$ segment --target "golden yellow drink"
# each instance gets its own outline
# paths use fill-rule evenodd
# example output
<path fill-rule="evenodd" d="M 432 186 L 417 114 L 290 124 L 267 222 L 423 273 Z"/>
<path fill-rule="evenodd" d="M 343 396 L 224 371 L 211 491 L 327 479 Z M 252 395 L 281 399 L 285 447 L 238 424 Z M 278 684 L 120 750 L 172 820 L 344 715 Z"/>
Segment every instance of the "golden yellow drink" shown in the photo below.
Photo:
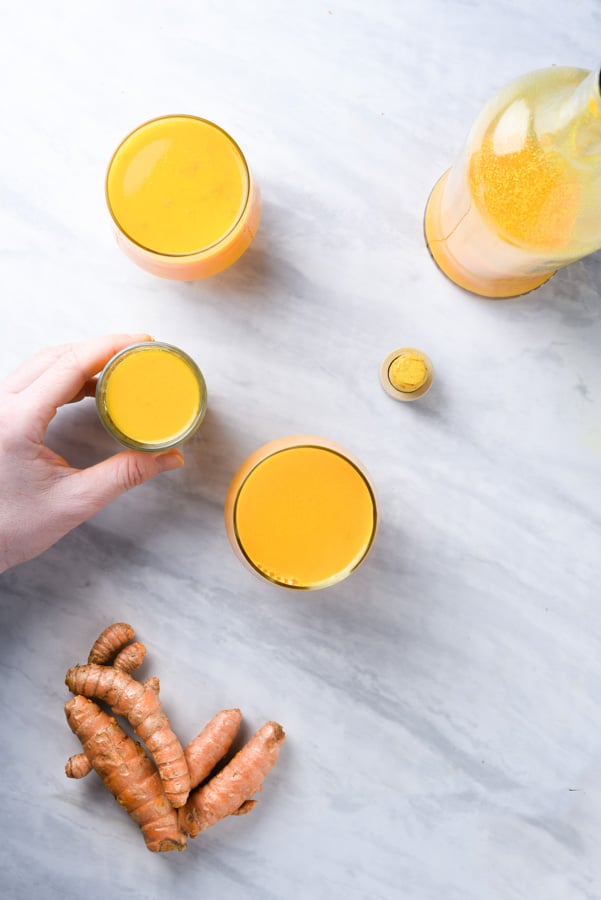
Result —
<path fill-rule="evenodd" d="M 133 345 L 117 354 L 108 363 L 99 379 L 97 391 L 97 405 L 100 416 L 107 429 L 122 443 L 129 447 L 154 451 L 174 446 L 191 436 L 202 420 L 206 407 L 206 386 L 201 372 L 189 356 L 173 346 L 158 342 L 149 342 Z"/>
<path fill-rule="evenodd" d="M 300 589 L 316 589 L 331 585 L 344 579 L 365 559 L 374 539 L 377 523 L 376 501 L 367 477 L 360 464 L 335 444 L 321 439 L 302 436 L 272 442 L 261 448 L 244 463 L 232 481 L 226 502 L 225 516 L 228 535 L 236 553 L 252 570 L 278 585 Z"/>
<path fill-rule="evenodd" d="M 191 280 L 217 273 L 233 263 L 249 246 L 258 228 L 260 213 L 259 195 L 242 152 L 233 139 L 222 129 L 209 121 L 192 116 L 178 115 L 155 119 L 139 127 L 124 140 L 114 154 L 107 173 L 106 192 L 108 206 L 118 230 L 118 242 L 130 258 L 147 270 L 163 277 L 181 280 Z"/>

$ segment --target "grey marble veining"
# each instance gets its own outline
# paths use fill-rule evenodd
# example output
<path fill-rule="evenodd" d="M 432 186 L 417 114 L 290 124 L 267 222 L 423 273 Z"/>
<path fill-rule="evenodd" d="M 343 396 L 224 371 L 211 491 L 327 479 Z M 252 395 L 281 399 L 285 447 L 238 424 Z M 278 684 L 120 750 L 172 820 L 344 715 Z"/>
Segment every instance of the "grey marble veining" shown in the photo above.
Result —
<path fill-rule="evenodd" d="M 41 557 L 0 577 L 0 731 L 1 789 L 0 891 L 6 899 L 225 898 L 229 900 L 598 900 L 601 896 L 601 608 L 601 260 L 598 253 L 560 272 L 546 286 L 519 301 L 489 302 L 469 296 L 448 283 L 431 262 L 422 238 L 422 214 L 429 190 L 453 159 L 479 107 L 499 85 L 528 70 L 552 64 L 597 67 L 601 9 L 595 0 L 574 3 L 462 0 L 220 3 L 98 2 L 51 5 L 34 2 L 4 9 L 0 48 L 3 176 L 0 180 L 0 271 L 3 279 L 1 376 L 41 346 L 115 330 L 142 329 L 181 346 L 197 359 L 208 382 L 209 410 L 200 432 L 185 448 L 186 466 L 124 496 Z M 114 619 L 130 621 L 149 650 L 142 674 L 156 674 L 176 732 L 186 741 L 221 707 L 240 706 L 246 736 L 270 717 L 283 723 L 288 740 L 251 816 L 223 821 L 179 854 L 150 855 L 135 827 L 94 775 L 79 783 L 64 778 L 64 762 L 79 748 L 63 717 L 65 669 L 84 658 L 96 633 Z M 124 259 L 114 244 L 102 193 L 105 168 L 114 147 L 133 126 L 166 112 L 191 112 L 219 122 L 239 140 L 261 185 L 264 217 L 252 247 L 234 267 L 209 281 L 183 285 L 153 279 Z M 352 577 L 335 588 L 299 596 L 255 580 L 232 555 L 223 526 L 223 504 L 230 479 L 247 455 L 269 439 L 302 432 L 322 435 L 349 447 L 369 468 L 378 494 L 382 524 L 372 554 Z M 89 401 L 61 411 L 48 432 L 51 445 L 78 466 L 91 465 L 116 450 Z M 409 344 L 423 348 L 436 365 L 435 386 L 418 404 L 396 404 L 379 388 L 378 365 L 393 348 Z"/>

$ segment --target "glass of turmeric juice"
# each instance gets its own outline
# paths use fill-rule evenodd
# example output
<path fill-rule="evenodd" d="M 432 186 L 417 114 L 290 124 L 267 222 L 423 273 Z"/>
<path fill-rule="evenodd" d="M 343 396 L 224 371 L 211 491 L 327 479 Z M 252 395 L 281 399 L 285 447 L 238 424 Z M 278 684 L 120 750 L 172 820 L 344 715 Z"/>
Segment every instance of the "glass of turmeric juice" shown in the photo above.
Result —
<path fill-rule="evenodd" d="M 110 434 L 126 447 L 155 452 L 177 446 L 192 436 L 204 418 L 207 402 L 206 384 L 202 373 L 192 358 L 175 346 L 157 340 L 134 344 L 117 353 L 106 365 L 99 377 L 96 392 L 96 405 L 101 420 Z"/>
<path fill-rule="evenodd" d="M 315 590 L 334 585 L 349 576 L 366 558 L 374 542 L 378 521 L 376 498 L 367 473 L 359 461 L 336 443 L 317 437 L 302 435 L 275 440 L 261 447 L 246 460 L 236 473 L 229 487 L 225 505 L 226 532 L 236 555 L 255 574 L 279 586 L 295 589 Z"/>
<path fill-rule="evenodd" d="M 174 280 L 196 280 L 218 273 L 234 263 L 250 245 L 259 226 L 260 212 L 260 195 L 243 153 L 230 135 L 217 125 L 205 119 L 189 115 L 172 115 L 154 119 L 138 127 L 125 138 L 114 153 L 109 165 L 106 180 L 106 199 L 116 230 L 118 244 L 131 260 L 152 274 Z"/>

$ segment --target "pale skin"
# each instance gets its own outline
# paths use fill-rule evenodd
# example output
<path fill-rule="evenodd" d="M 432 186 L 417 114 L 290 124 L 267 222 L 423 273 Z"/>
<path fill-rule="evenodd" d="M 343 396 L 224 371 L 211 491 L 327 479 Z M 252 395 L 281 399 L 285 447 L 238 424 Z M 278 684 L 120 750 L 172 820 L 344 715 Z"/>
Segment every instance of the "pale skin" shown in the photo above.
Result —
<path fill-rule="evenodd" d="M 97 375 L 114 354 L 133 343 L 153 339 L 147 334 L 112 334 L 94 339 L 44 349 L 25 362 L 0 384 L 0 573 L 13 566 L 38 556 L 71 530 L 94 515 L 116 498 L 160 473 L 178 468 L 185 462 L 179 449 L 156 454 L 131 450 L 122 451 L 87 469 L 76 469 L 44 443 L 48 427 L 61 406 L 94 394 Z"/>

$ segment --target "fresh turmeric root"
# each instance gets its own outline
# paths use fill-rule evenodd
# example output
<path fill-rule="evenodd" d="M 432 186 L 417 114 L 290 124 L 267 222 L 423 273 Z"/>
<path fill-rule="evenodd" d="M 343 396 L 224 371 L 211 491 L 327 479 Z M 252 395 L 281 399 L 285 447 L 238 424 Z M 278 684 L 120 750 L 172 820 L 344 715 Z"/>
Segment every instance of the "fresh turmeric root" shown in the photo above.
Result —
<path fill-rule="evenodd" d="M 110 625 L 101 633 L 94 643 L 90 651 L 88 658 L 88 664 L 109 665 L 122 648 L 133 639 L 135 632 L 131 625 L 127 623 L 119 622 Z"/>
<path fill-rule="evenodd" d="M 182 746 L 170 727 L 169 721 L 162 709 L 158 694 L 152 687 L 141 684 L 126 672 L 110 666 L 90 664 L 69 668 L 65 681 L 72 693 L 106 702 L 115 714 L 122 715 L 128 720 L 135 732 L 145 743 L 156 763 L 167 797 L 172 805 L 177 808 L 185 804 L 190 788 L 190 778 Z"/>
<path fill-rule="evenodd" d="M 68 778 L 80 779 L 88 775 L 92 770 L 92 765 L 85 753 L 81 753 L 70 756 L 65 766 L 65 772 Z"/>
<path fill-rule="evenodd" d="M 194 837 L 226 816 L 249 811 L 241 809 L 249 803 L 252 795 L 261 790 L 264 779 L 276 763 L 285 735 L 281 726 L 274 722 L 268 722 L 261 728 L 223 769 L 203 786 L 191 794 L 187 803 L 179 812 L 179 819 L 181 827 L 190 837 Z"/>
<path fill-rule="evenodd" d="M 114 668 L 124 671 L 130 674 L 141 665 L 145 657 L 146 649 L 144 645 L 138 642 L 134 642 L 120 650 L 115 657 L 112 664 Z"/>
<path fill-rule="evenodd" d="M 188 836 L 193 837 L 226 816 L 247 814 L 255 805 L 252 795 L 261 789 L 263 780 L 277 760 L 284 737 L 284 730 L 275 722 L 267 722 L 217 775 L 211 775 L 232 745 L 242 719 L 240 709 L 224 710 L 217 714 L 184 749 L 172 731 L 159 701 L 159 680 L 151 676 L 142 685 L 130 675 L 144 661 L 145 646 L 133 641 L 134 631 L 127 623 L 113 623 L 94 642 L 87 665 L 69 668 L 65 681 L 75 696 L 65 707 L 70 727 L 81 740 L 84 752 L 71 757 L 65 768 L 68 777 L 82 778 L 94 768 L 119 802 L 141 826 L 147 846 L 152 851 L 183 850 Z M 123 715 L 145 743 L 155 762 L 147 756 L 143 748 L 123 731 L 114 719 L 102 710 L 91 698 L 106 702 L 115 714 Z"/>
<path fill-rule="evenodd" d="M 106 666 L 112 662 L 118 668 L 130 673 L 140 666 L 145 656 L 146 648 L 140 643 L 126 644 L 134 638 L 134 629 L 127 623 L 118 622 L 110 625 L 101 633 L 92 646 L 88 658 L 88 662 Z M 83 778 L 93 769 L 84 752 L 70 757 L 65 767 L 65 772 L 69 778 Z"/>
<path fill-rule="evenodd" d="M 107 787 L 140 827 L 148 849 L 152 851 L 185 850 L 186 838 L 179 827 L 176 811 L 167 799 L 155 767 L 140 745 L 127 735 L 113 718 L 99 708 L 93 701 L 77 695 L 65 705 L 65 710 L 69 726 L 82 742 L 85 755 L 91 765 L 98 773 Z"/>
<path fill-rule="evenodd" d="M 184 753 L 190 774 L 190 781 L 191 789 L 196 787 L 207 778 L 215 767 L 225 756 L 233 742 L 242 720 L 242 715 L 240 709 L 229 709 L 219 712 L 192 741 L 186 746 Z"/>

